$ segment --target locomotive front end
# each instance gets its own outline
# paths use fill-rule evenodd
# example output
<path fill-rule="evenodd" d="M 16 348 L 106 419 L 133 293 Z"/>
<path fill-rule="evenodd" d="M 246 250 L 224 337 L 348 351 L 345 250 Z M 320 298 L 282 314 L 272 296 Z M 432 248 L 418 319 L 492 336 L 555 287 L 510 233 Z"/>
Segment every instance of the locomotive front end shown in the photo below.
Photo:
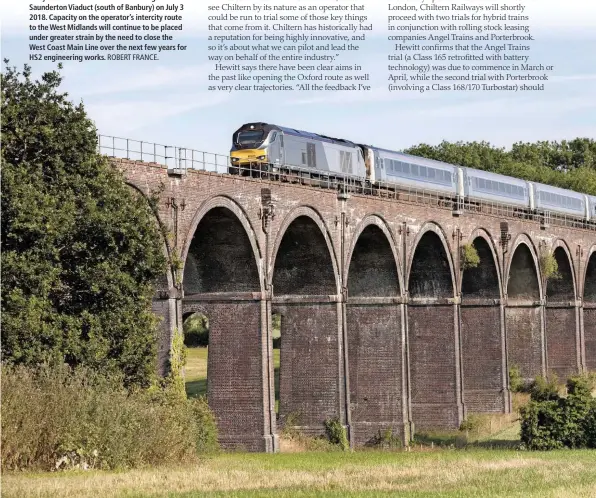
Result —
<path fill-rule="evenodd" d="M 269 132 L 266 125 L 262 123 L 245 124 L 233 134 L 233 145 L 230 152 L 230 163 L 229 172 L 232 174 L 239 174 L 245 176 L 252 176 L 253 173 L 258 173 L 268 171 L 269 161 L 267 144 L 267 140 Z"/>

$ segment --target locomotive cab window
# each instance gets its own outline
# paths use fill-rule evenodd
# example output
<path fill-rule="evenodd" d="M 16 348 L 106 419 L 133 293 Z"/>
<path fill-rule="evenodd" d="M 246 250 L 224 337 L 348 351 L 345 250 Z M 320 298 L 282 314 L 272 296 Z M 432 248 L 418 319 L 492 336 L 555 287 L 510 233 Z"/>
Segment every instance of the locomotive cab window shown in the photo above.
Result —
<path fill-rule="evenodd" d="M 237 144 L 242 145 L 255 145 L 261 143 L 263 138 L 263 131 L 256 130 L 254 131 L 243 131 L 238 133 L 237 140 Z"/>

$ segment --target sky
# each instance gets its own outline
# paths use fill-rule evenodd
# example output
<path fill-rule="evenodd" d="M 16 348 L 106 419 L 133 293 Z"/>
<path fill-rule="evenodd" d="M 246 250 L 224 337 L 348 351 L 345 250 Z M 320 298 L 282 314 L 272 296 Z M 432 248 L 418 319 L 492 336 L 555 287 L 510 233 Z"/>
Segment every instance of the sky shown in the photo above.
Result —
<path fill-rule="evenodd" d="M 63 88 L 74 102 L 82 101 L 101 134 L 155 143 L 228 155 L 234 130 L 246 122 L 267 122 L 396 150 L 422 143 L 437 144 L 443 141 L 486 141 L 505 148 L 518 141 L 557 140 L 596 136 L 596 2 L 581 0 L 562 2 L 551 0 L 504 0 L 499 3 L 524 6 L 535 38 L 530 55 L 532 63 L 555 66 L 545 91 L 512 94 L 508 92 L 387 92 L 387 56 L 393 44 L 387 40 L 387 2 L 362 0 L 374 29 L 357 54 L 341 56 L 345 63 L 359 62 L 370 74 L 373 91 L 366 93 L 277 92 L 273 93 L 209 92 L 207 77 L 213 66 L 207 60 L 207 6 L 228 3 L 221 0 L 203 0 L 185 3 L 183 32 L 174 41 L 188 46 L 186 51 L 168 54 L 158 61 L 63 62 Z M 37 75 L 56 66 L 49 62 L 29 61 L 29 1 L 2 0 L 1 55 L 19 68 L 28 62 Z M 420 5 L 420 0 L 401 0 L 395 4 Z M 486 0 L 466 0 L 468 5 L 494 3 Z M 104 0 L 90 1 L 82 0 L 83 4 L 109 4 Z M 137 0 L 134 4 L 149 5 L 150 0 Z M 456 1 L 435 0 L 436 4 L 450 4 Z M 265 0 L 271 4 L 279 4 L 282 0 Z M 299 0 L 305 5 L 315 0 Z"/>

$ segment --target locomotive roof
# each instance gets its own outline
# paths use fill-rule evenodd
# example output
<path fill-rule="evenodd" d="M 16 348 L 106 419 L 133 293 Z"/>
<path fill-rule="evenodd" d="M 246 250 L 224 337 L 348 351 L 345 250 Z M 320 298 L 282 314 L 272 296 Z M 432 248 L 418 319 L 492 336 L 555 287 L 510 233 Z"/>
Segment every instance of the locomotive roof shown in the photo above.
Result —
<path fill-rule="evenodd" d="M 296 136 L 337 144 L 357 147 L 357 144 L 348 140 L 331 137 L 324 135 L 313 133 L 282 126 L 267 123 L 257 122 L 245 124 L 236 131 L 236 133 L 243 130 L 248 129 L 252 126 L 258 127 L 267 133 L 271 130 L 275 130 L 283 132 L 284 134 Z"/>
<path fill-rule="evenodd" d="M 356 147 L 356 144 L 350 141 L 343 139 L 336 138 L 323 135 L 294 129 L 280 126 L 276 126 L 286 134 L 304 137 L 306 138 L 317 139 L 329 142 L 334 143 L 349 145 Z"/>

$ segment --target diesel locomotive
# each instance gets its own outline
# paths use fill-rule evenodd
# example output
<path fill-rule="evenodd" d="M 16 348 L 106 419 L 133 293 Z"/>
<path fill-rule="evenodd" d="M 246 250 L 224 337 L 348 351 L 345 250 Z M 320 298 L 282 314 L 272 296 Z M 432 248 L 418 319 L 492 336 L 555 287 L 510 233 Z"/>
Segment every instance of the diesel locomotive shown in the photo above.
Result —
<path fill-rule="evenodd" d="M 340 179 L 372 188 L 379 186 L 410 190 L 416 189 L 432 191 L 457 200 L 489 201 L 518 207 L 533 213 L 554 213 L 573 217 L 589 222 L 596 222 L 596 197 L 568 190 L 480 170 L 459 166 L 318 134 L 265 123 L 247 123 L 234 132 L 230 158 L 229 173 L 234 174 L 264 174 L 283 175 L 284 173 L 318 175 Z"/>

